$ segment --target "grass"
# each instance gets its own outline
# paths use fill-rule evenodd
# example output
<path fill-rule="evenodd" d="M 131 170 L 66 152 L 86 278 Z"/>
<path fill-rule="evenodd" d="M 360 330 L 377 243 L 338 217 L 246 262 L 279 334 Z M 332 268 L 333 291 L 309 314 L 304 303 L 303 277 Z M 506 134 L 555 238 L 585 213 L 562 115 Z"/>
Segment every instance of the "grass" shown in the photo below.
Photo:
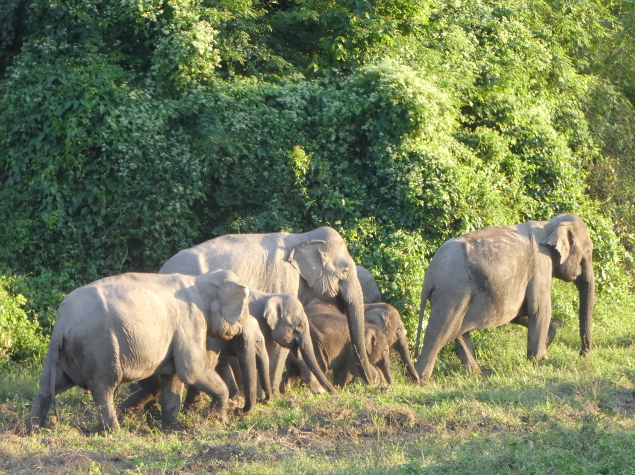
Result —
<path fill-rule="evenodd" d="M 312 394 L 297 386 L 286 395 L 274 398 L 267 406 L 259 405 L 249 417 L 234 418 L 227 427 L 203 418 L 203 409 L 182 417 L 186 433 L 163 433 L 153 415 L 127 417 L 119 431 L 101 436 L 90 431 L 97 423 L 92 399 L 77 388 L 58 397 L 62 422 L 52 420 L 39 435 L 24 436 L 22 423 L 36 394 L 41 364 L 7 366 L 0 374 L 0 473 L 130 473 L 311 474 L 483 474 L 635 474 L 635 325 L 632 320 L 635 297 L 604 294 L 596 305 L 594 324 L 595 347 L 590 357 L 578 357 L 579 341 L 575 311 L 575 293 L 562 284 L 555 287 L 554 320 L 560 328 L 546 361 L 538 365 L 525 359 L 526 330 L 509 325 L 498 329 L 478 332 L 473 337 L 477 359 L 487 374 L 483 377 L 465 372 L 449 347 L 442 352 L 433 379 L 427 386 L 413 386 L 401 366 L 396 368 L 396 383 L 387 389 L 354 384 L 334 397 Z"/>

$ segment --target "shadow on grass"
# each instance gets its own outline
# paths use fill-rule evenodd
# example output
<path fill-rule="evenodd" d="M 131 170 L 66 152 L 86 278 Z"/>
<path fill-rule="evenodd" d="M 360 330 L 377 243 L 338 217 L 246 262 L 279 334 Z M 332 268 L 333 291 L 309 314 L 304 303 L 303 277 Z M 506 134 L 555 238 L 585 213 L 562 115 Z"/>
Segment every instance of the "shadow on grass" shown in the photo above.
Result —
<path fill-rule="evenodd" d="M 546 431 L 534 432 L 525 435 L 511 434 L 500 434 L 497 438 L 486 434 L 475 436 L 466 442 L 444 447 L 431 446 L 412 453 L 410 462 L 387 472 L 397 474 L 534 474 L 621 474 L 632 473 L 635 466 L 635 453 L 632 449 L 635 443 L 635 433 L 624 430 L 601 426 L 597 418 L 585 418 L 577 429 L 555 424 L 551 424 Z M 366 471 L 361 473 L 370 474 L 376 471 Z"/>

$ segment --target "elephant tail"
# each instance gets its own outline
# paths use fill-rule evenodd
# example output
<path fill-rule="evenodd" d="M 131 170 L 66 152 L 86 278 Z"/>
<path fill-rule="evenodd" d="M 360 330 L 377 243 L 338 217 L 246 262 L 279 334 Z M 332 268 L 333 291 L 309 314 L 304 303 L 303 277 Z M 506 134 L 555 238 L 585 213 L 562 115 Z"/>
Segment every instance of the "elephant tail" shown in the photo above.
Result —
<path fill-rule="evenodd" d="M 432 289 L 425 284 L 428 283 L 424 280 L 421 297 L 420 311 L 415 348 L 415 358 L 418 358 L 420 351 L 420 345 L 422 329 L 422 324 L 426 307 L 427 301 L 429 300 Z"/>

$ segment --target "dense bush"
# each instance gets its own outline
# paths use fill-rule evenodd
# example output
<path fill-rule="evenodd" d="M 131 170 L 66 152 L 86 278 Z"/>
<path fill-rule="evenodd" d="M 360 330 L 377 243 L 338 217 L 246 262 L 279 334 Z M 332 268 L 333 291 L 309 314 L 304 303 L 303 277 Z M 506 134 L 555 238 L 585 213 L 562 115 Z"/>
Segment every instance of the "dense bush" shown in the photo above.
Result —
<path fill-rule="evenodd" d="M 287 1 L 282 2 L 175 0 L 114 1 L 110 0 L 11 0 L 0 5 L 0 221 L 0 265 L 41 279 L 28 288 L 69 289 L 100 277 L 129 270 L 154 271 L 177 250 L 220 234 L 234 232 L 304 231 L 329 223 L 345 236 L 355 257 L 377 276 L 385 297 L 412 319 L 418 308 L 420 286 L 428 260 L 443 240 L 485 226 L 548 218 L 559 212 L 576 212 L 589 222 L 596 245 L 596 265 L 600 289 L 619 284 L 633 244 L 633 162 L 635 47 L 629 28 L 634 18 L 632 1 L 619 5 L 591 0 L 430 2 L 418 0 L 355 1 L 351 0 Z M 43 302 L 29 310 L 47 331 L 52 317 Z M 51 310 L 60 296 L 51 291 Z"/>
<path fill-rule="evenodd" d="M 35 356 L 41 356 L 46 350 L 48 339 L 39 332 L 37 323 L 30 320 L 22 307 L 26 304 L 27 300 L 23 295 L 11 293 L 9 289 L 11 282 L 4 276 L 0 276 L 0 363 L 5 361 L 9 357 L 14 360 L 19 360 Z"/>

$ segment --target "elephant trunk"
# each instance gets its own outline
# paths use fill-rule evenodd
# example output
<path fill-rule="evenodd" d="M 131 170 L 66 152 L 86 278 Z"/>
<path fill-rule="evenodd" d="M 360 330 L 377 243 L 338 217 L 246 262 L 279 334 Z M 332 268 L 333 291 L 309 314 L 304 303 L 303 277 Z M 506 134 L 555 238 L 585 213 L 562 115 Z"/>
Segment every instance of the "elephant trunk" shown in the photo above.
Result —
<path fill-rule="evenodd" d="M 591 325 L 595 294 L 594 274 L 590 256 L 582 260 L 582 274 L 574 281 L 579 292 L 580 299 L 579 318 L 581 345 L 580 355 L 585 355 L 590 352 L 592 345 L 592 338 Z"/>
<path fill-rule="evenodd" d="M 378 361 L 377 361 L 376 365 L 379 369 L 383 375 L 386 381 L 389 385 L 393 383 L 390 370 L 390 361 L 387 353 L 386 356 Z"/>
<path fill-rule="evenodd" d="M 361 376 L 367 384 L 371 384 L 370 371 L 370 365 L 366 349 L 365 338 L 365 326 L 363 296 L 362 289 L 356 275 L 356 268 L 352 266 L 350 278 L 340 284 L 340 291 L 338 295 L 343 304 L 348 323 L 350 338 L 353 346 L 355 361 Z"/>
<path fill-rule="evenodd" d="M 332 394 L 336 394 L 337 392 L 320 368 L 316 359 L 308 327 L 304 333 L 302 341 L 298 341 L 298 346 L 302 354 L 302 356 L 307 366 L 316 377 L 322 386 Z"/>
<path fill-rule="evenodd" d="M 399 354 L 402 360 L 405 364 L 408 371 L 418 384 L 420 380 L 418 373 L 415 368 L 410 356 L 407 340 L 405 332 L 401 332 L 398 334 L 398 338 L 392 346 Z"/>

